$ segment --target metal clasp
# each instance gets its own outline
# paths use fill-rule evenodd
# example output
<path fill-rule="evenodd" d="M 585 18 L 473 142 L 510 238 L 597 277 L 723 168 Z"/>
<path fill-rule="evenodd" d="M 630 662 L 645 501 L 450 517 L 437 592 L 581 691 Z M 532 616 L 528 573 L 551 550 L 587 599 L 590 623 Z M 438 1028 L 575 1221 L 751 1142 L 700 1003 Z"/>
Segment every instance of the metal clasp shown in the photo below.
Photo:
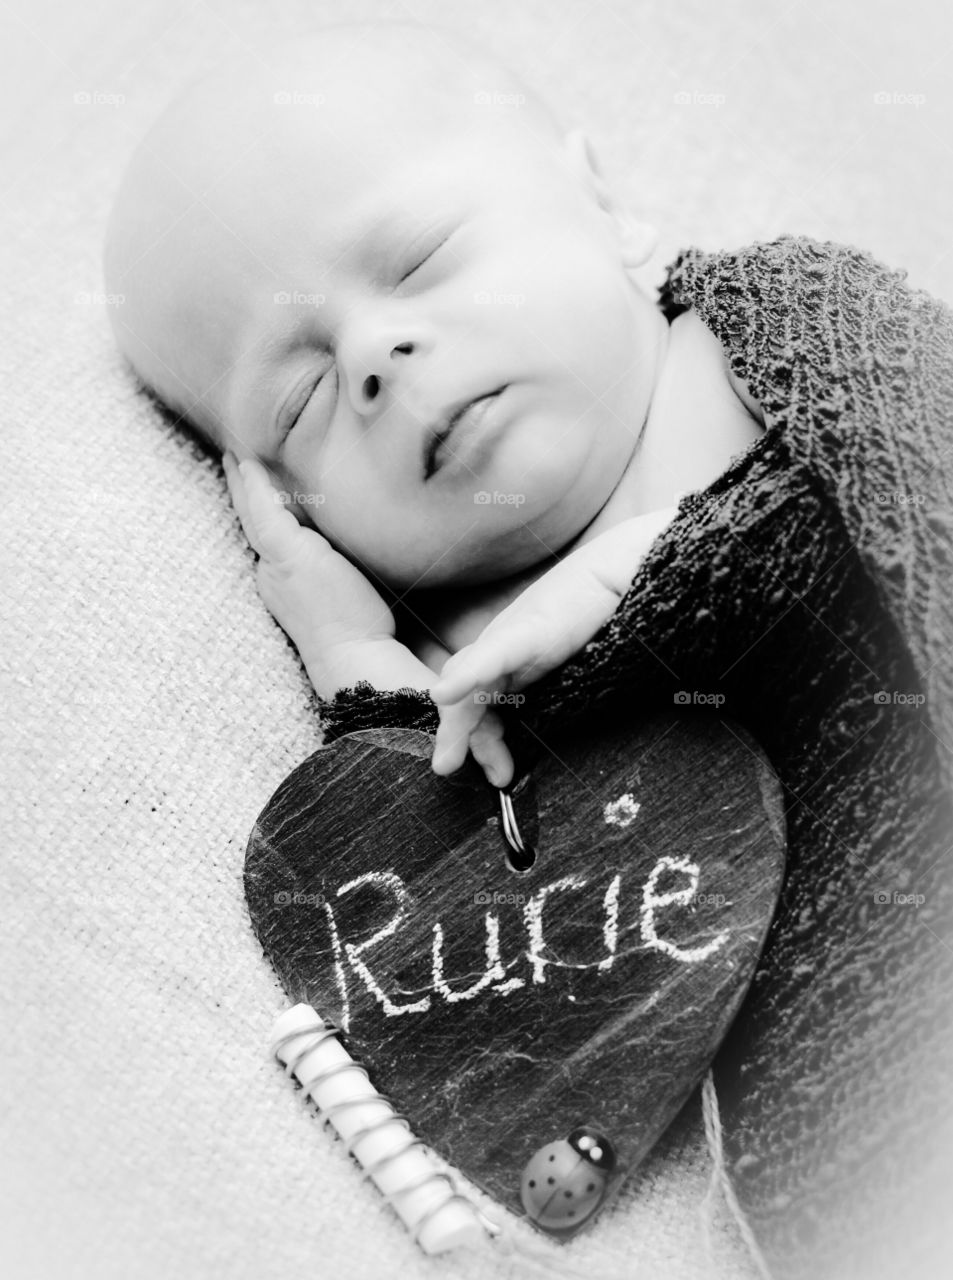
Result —
<path fill-rule="evenodd" d="M 507 787 L 498 789 L 501 809 L 501 828 L 507 847 L 507 863 L 512 870 L 518 872 L 528 871 L 535 862 L 536 852 L 532 846 L 525 843 L 521 836 L 513 807 L 511 790 Z"/>

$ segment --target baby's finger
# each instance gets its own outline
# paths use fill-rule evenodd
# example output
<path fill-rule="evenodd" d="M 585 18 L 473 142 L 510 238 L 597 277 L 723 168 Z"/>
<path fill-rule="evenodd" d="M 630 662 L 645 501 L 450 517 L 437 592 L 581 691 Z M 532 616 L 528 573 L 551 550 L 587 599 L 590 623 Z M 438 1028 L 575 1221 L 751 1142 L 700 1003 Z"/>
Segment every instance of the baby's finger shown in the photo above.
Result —
<path fill-rule="evenodd" d="M 232 453 L 228 452 L 222 458 L 231 498 L 248 542 L 258 554 L 262 554 L 261 540 L 252 511 L 249 489 L 245 474 Z"/>
<path fill-rule="evenodd" d="M 271 483 L 265 470 L 255 459 L 246 458 L 238 466 L 238 474 L 242 482 L 242 498 L 245 514 L 239 507 L 239 514 L 250 543 L 259 555 L 275 563 L 290 559 L 300 546 L 301 526 L 281 500 L 279 492 Z"/>
<path fill-rule="evenodd" d="M 431 765 L 435 773 L 443 775 L 453 773 L 465 763 L 471 736 L 476 727 L 488 712 L 487 703 L 478 703 L 473 697 L 441 710 Z"/>
<path fill-rule="evenodd" d="M 226 451 L 223 456 L 223 466 L 233 507 L 237 513 L 244 533 L 249 542 L 252 543 L 252 524 L 249 511 L 244 481 L 239 470 L 235 457 L 230 451 Z"/>
<path fill-rule="evenodd" d="M 519 621 L 508 621 L 506 627 L 493 632 L 491 624 L 473 644 L 461 650 L 445 663 L 439 678 L 430 689 L 431 698 L 439 705 L 454 704 L 476 689 L 498 686 L 507 678 L 520 673 L 521 677 L 533 666 L 540 654 L 540 637 L 538 624 L 530 617 Z"/>
<path fill-rule="evenodd" d="M 496 787 L 505 787 L 511 784 L 515 771 L 515 767 L 512 756 L 504 740 L 504 728 L 500 719 L 494 712 L 487 712 L 470 736 L 469 747 L 474 757 L 483 768 L 489 782 Z"/>

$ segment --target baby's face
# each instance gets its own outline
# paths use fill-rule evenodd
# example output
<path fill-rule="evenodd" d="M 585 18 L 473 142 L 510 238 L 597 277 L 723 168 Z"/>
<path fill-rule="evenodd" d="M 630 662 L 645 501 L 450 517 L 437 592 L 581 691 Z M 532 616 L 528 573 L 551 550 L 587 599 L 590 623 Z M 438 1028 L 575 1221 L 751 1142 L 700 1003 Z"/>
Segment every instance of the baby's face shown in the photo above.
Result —
<path fill-rule="evenodd" d="M 167 304 L 163 329 L 150 344 L 193 395 L 201 397 L 209 431 L 239 457 L 255 455 L 295 499 L 297 511 L 354 561 L 399 589 L 501 579 L 558 551 L 591 521 L 612 492 L 632 455 L 650 395 L 662 317 L 633 285 L 621 260 L 618 227 L 596 199 L 583 150 L 550 134 L 516 102 L 487 104 L 465 77 L 459 89 L 421 84 L 419 70 L 385 57 L 365 84 L 356 85 L 346 66 L 317 76 L 324 101 L 298 101 L 311 87 L 271 80 L 249 89 L 231 121 L 221 107 L 199 154 L 174 156 L 177 172 L 202 199 L 137 265 Z M 444 444 L 435 444 L 459 410 L 475 400 Z"/>

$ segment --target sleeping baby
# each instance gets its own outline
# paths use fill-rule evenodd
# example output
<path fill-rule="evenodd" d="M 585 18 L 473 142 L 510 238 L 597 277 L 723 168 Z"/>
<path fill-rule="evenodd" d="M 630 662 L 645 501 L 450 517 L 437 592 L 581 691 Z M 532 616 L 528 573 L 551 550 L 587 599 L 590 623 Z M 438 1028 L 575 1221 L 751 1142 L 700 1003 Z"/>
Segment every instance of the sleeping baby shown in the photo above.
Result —
<path fill-rule="evenodd" d="M 653 232 L 617 205 L 581 131 L 563 132 L 528 88 L 489 57 L 445 32 L 386 24 L 331 28 L 204 78 L 176 99 L 140 145 L 125 176 L 109 227 L 104 270 L 127 298 L 115 337 L 144 382 L 222 451 L 230 492 L 258 561 L 260 595 L 297 648 L 320 698 L 363 680 L 382 690 L 427 689 L 442 709 L 432 768 L 446 774 L 461 766 L 469 748 L 497 787 L 512 781 L 513 765 L 495 708 L 579 649 L 611 615 L 656 536 L 668 526 L 681 492 L 705 486 L 762 431 L 763 416 L 707 327 L 688 309 L 670 323 L 631 277 L 653 252 Z"/>
<path fill-rule="evenodd" d="M 254 551 L 261 597 L 297 648 L 320 700 L 325 742 L 370 727 L 433 732 L 433 770 L 448 775 L 473 755 L 493 786 L 512 785 L 523 727 L 545 745 L 570 731 L 713 699 L 761 745 L 785 789 L 788 856 L 785 889 L 754 983 L 716 1070 L 726 1109 L 725 1153 L 737 1195 L 778 1275 L 912 1274 L 908 1241 L 936 1239 L 946 1218 L 929 1194 L 953 1177 L 942 1123 L 951 1124 L 953 939 L 953 649 L 953 313 L 863 251 L 789 235 L 728 253 L 686 249 L 669 269 L 656 304 L 633 278 L 653 254 L 653 233 L 615 200 L 582 133 L 562 130 L 530 89 L 486 54 L 446 33 L 404 24 L 332 27 L 227 64 L 181 92 L 136 149 L 116 199 L 105 250 L 106 288 L 127 300 L 109 312 L 119 344 L 143 382 L 222 455 L 231 496 Z"/>

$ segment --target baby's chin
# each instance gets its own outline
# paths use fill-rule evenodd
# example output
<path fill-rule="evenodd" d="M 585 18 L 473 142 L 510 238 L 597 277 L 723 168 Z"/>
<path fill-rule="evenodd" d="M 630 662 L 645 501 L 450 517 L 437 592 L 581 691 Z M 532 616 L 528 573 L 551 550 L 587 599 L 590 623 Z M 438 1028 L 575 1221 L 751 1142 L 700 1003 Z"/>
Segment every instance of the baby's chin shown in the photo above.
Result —
<path fill-rule="evenodd" d="M 504 533 L 472 538 L 458 544 L 452 557 L 446 554 L 446 543 L 427 560 L 412 556 L 405 563 L 382 566 L 378 576 L 396 590 L 473 588 L 508 580 L 531 572 L 552 559 L 561 546 L 545 542 L 524 526 Z M 561 539 L 562 546 L 571 541 L 571 536 Z"/>
<path fill-rule="evenodd" d="M 369 559 L 377 576 L 396 590 L 478 587 L 532 573 L 564 552 L 598 516 L 618 482 L 619 459 L 579 448 L 571 450 L 518 451 L 509 440 L 496 458 L 447 492 L 452 510 L 431 510 L 428 525 L 417 530 L 418 539 L 400 546 L 399 538 L 375 547 Z"/>

